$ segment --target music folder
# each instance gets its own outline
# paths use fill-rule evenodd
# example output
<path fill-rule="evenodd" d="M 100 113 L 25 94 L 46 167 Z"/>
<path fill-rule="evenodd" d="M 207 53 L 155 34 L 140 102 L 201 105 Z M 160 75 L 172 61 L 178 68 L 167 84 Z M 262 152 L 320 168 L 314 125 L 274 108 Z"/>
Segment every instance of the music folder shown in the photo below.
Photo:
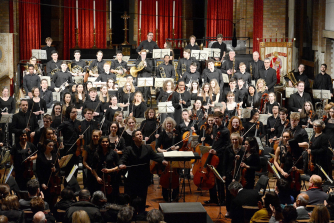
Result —
<path fill-rule="evenodd" d="M 267 121 L 270 116 L 273 116 L 270 114 L 260 114 L 259 117 L 259 121 L 260 121 L 264 124 L 262 125 L 267 125 Z"/>
<path fill-rule="evenodd" d="M 241 111 L 241 117 L 244 118 L 252 118 L 250 117 L 251 115 L 251 109 L 245 108 L 244 107 Z"/>
<path fill-rule="evenodd" d="M 0 123 L 8 123 L 6 122 L 10 123 L 12 122 L 12 120 L 13 114 L 2 114 L 2 116 L 0 120 Z"/>
<path fill-rule="evenodd" d="M 66 181 L 69 182 L 72 178 L 75 172 L 78 168 L 77 164 L 76 166 L 75 164 L 67 177 L 66 176 Z"/>
<path fill-rule="evenodd" d="M 70 160 L 72 158 L 73 154 L 69 154 L 69 155 L 64 156 L 60 159 L 59 163 L 59 167 L 62 168 L 66 166 Z"/>
<path fill-rule="evenodd" d="M 313 97 L 317 99 L 331 99 L 331 94 L 330 90 L 316 89 L 311 90 L 313 91 Z"/>
<path fill-rule="evenodd" d="M 148 77 L 146 78 L 138 78 L 138 82 L 137 87 L 152 87 L 153 85 L 153 77 Z"/>

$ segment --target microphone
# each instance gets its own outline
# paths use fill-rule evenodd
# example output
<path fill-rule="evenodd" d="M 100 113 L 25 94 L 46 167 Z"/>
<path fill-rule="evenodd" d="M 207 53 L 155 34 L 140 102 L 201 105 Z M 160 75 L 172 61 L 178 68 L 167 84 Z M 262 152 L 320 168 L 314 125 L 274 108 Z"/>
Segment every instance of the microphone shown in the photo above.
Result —
<path fill-rule="evenodd" d="M 232 25 L 234 26 L 233 30 L 234 28 L 233 32 L 232 43 L 232 47 L 237 47 L 237 41 L 236 32 L 235 23 Z"/>

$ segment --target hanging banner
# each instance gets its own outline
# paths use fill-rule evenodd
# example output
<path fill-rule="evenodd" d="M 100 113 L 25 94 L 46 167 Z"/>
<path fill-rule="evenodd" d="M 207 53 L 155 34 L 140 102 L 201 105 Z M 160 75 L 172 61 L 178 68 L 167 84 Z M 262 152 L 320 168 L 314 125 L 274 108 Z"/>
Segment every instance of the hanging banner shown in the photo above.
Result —
<path fill-rule="evenodd" d="M 13 77 L 14 72 L 13 71 L 14 67 L 13 62 L 14 64 L 13 51 L 13 34 L 11 33 L 0 33 L 0 79 L 5 78 L 3 77 L 8 76 L 11 80 Z"/>

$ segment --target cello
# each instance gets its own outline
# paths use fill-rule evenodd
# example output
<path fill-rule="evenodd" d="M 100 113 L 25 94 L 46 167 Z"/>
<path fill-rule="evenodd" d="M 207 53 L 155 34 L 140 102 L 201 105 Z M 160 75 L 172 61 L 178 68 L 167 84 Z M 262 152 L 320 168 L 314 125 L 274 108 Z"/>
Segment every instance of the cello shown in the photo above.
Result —
<path fill-rule="evenodd" d="M 151 160 L 150 163 L 150 170 L 151 174 L 156 174 L 161 175 L 162 173 L 162 164 L 159 163 L 155 161 Z M 150 145 L 155 152 L 156 152 L 155 146 L 156 148 L 158 138 L 155 138 L 157 139 L 150 144 Z M 152 134 L 155 132 L 157 135 L 157 132 L 159 129 L 161 125 L 160 126 L 160 122 L 158 118 L 157 120 L 157 125 L 156 123 L 157 128 L 156 129 Z M 162 149 L 162 145 L 160 148 Z"/>
<path fill-rule="evenodd" d="M 112 185 L 110 185 L 111 177 L 108 173 L 106 176 L 104 172 L 103 171 L 102 181 L 103 179 L 103 184 L 101 189 L 105 196 L 106 196 L 112 193 Z M 107 168 L 106 167 L 106 162 L 104 162 L 103 165 L 103 169 Z"/>
<path fill-rule="evenodd" d="M 310 154 L 308 154 L 308 170 L 312 172 L 314 171 L 315 167 L 314 163 L 313 162 L 313 156 L 310 152 Z M 311 142 L 312 138 L 316 135 L 315 134 L 314 132 L 313 134 L 309 141 L 309 149 L 310 149 L 312 145 L 312 140 Z"/>
<path fill-rule="evenodd" d="M 200 159 L 196 161 L 193 167 L 192 172 L 194 176 L 201 167 L 202 165 L 202 163 L 201 159 Z M 203 144 L 198 144 L 195 149 L 195 153 L 196 152 L 201 156 L 202 154 L 201 153 L 200 146 L 203 146 L 212 147 L 208 144 L 203 142 L 205 141 L 202 141 L 202 143 Z M 205 133 L 206 131 L 209 127 L 209 126 L 205 121 L 204 125 L 201 126 L 201 129 L 203 129 L 203 136 L 201 137 L 205 137 Z"/>
<path fill-rule="evenodd" d="M 214 187 L 215 183 L 215 177 L 214 172 L 207 166 L 210 165 L 216 168 L 219 164 L 219 160 L 218 156 L 208 152 L 203 155 L 201 159 L 201 165 L 198 170 L 195 174 L 193 180 L 194 184 L 199 188 L 206 190 L 208 190 Z M 218 132 L 213 143 L 214 146 L 214 144 L 219 138 L 221 134 L 222 133 Z"/>

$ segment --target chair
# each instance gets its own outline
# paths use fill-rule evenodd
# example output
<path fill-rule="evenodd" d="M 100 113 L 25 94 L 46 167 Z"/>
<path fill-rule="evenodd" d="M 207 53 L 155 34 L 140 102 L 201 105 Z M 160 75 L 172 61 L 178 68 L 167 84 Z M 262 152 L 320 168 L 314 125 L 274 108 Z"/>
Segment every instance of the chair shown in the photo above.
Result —
<path fill-rule="evenodd" d="M 259 194 L 259 195 L 264 196 L 266 191 L 266 189 L 268 185 L 269 177 L 264 175 L 262 175 L 257 182 L 255 186 L 255 189 L 258 190 Z M 262 190 L 260 189 L 263 189 L 263 193 L 259 192 Z"/>
<path fill-rule="evenodd" d="M 66 211 L 64 210 L 57 209 L 56 216 L 55 217 L 57 220 L 57 222 L 63 222 L 64 220 L 65 215 Z"/>
<path fill-rule="evenodd" d="M 306 190 L 307 189 L 306 184 L 305 182 L 310 180 L 310 176 L 305 174 L 302 174 L 301 176 L 300 174 L 300 178 L 302 183 L 301 189 L 305 189 Z"/>
<path fill-rule="evenodd" d="M 267 162 L 268 160 L 266 156 L 261 156 L 260 159 L 261 172 L 255 172 L 255 175 L 261 177 L 263 175 L 269 176 L 268 175 L 268 166 Z"/>
<path fill-rule="evenodd" d="M 245 223 L 248 222 L 246 223 L 250 222 L 250 220 L 255 213 L 256 212 L 259 210 L 258 206 L 242 206 L 243 210 L 244 220 Z"/>

